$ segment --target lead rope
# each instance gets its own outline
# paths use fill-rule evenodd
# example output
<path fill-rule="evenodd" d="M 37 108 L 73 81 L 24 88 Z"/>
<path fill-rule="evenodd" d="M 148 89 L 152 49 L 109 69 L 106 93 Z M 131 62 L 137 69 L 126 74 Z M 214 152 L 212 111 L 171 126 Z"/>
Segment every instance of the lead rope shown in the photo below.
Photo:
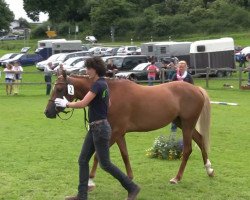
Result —
<path fill-rule="evenodd" d="M 62 111 L 63 113 L 68 114 L 70 112 L 71 112 L 71 115 L 67 118 L 62 118 L 59 114 L 58 112 L 57 115 L 61 120 L 69 120 L 72 116 L 74 112 L 74 109 L 73 109 L 70 111 Z"/>
<path fill-rule="evenodd" d="M 89 127 L 87 123 L 89 123 L 89 119 L 88 121 L 87 116 L 86 108 L 84 108 L 84 122 L 85 128 L 88 132 L 89 128 Z"/>

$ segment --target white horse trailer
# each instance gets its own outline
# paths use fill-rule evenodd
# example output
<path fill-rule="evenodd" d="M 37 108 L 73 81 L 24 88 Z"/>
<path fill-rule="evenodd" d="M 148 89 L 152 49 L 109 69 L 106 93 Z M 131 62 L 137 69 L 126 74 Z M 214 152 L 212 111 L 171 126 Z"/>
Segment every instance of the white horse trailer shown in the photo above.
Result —
<path fill-rule="evenodd" d="M 61 53 L 66 53 L 64 52 L 70 53 L 68 52 L 82 51 L 82 41 L 80 40 L 74 40 L 56 39 L 52 39 L 48 40 L 42 40 L 38 41 L 38 47 L 35 52 L 39 54 L 46 59 L 52 55 L 54 54 Z"/>
<path fill-rule="evenodd" d="M 202 40 L 193 42 L 190 47 L 190 60 L 189 71 L 194 75 L 199 75 L 206 74 L 207 70 L 207 68 L 209 68 L 210 74 L 216 75 L 220 77 L 231 75 L 232 71 L 232 69 L 235 69 L 234 46 L 234 42 L 232 38 L 220 38 L 222 39 Z"/>
<path fill-rule="evenodd" d="M 149 57 L 155 57 L 157 61 L 160 61 L 165 58 L 176 57 L 180 60 L 185 60 L 189 65 L 190 57 L 190 46 L 192 42 L 180 42 L 169 41 L 165 42 L 155 42 L 143 43 L 141 46 L 141 53 L 142 55 L 146 55 Z"/>

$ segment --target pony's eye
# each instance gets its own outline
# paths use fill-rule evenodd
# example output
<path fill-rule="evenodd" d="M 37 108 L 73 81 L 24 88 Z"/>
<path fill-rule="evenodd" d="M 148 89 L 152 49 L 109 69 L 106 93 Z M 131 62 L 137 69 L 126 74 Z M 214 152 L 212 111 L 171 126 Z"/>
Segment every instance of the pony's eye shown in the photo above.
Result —
<path fill-rule="evenodd" d="M 64 92 L 63 91 L 63 89 L 61 88 L 57 88 L 57 92 L 60 93 Z"/>

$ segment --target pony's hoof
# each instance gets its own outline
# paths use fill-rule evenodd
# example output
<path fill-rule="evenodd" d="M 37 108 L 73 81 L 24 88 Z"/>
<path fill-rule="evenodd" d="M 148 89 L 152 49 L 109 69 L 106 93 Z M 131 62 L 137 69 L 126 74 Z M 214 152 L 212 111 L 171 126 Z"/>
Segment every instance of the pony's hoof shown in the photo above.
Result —
<path fill-rule="evenodd" d="M 88 186 L 88 192 L 90 192 L 94 190 L 96 186 Z"/>
<path fill-rule="evenodd" d="M 88 192 L 90 192 L 94 190 L 96 186 L 93 180 L 93 179 L 90 178 L 88 182 Z"/>
<path fill-rule="evenodd" d="M 172 178 L 170 181 L 171 184 L 178 184 L 178 180 L 176 178 Z"/>
<path fill-rule="evenodd" d="M 210 173 L 208 173 L 209 178 L 210 177 L 214 177 L 215 173 L 213 169 Z"/>

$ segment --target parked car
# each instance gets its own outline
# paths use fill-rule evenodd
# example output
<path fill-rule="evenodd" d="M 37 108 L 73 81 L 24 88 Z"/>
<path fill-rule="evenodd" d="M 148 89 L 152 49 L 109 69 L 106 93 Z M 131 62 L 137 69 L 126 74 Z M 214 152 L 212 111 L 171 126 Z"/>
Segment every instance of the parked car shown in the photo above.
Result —
<path fill-rule="evenodd" d="M 141 48 L 139 47 L 136 48 L 138 49 L 134 52 L 132 52 L 132 55 L 141 55 Z"/>
<path fill-rule="evenodd" d="M 96 36 L 86 36 L 85 40 L 92 43 L 96 43 L 97 41 L 98 40 L 94 37 Z"/>
<path fill-rule="evenodd" d="M 131 54 L 136 53 L 137 47 L 138 46 L 123 46 L 119 48 L 117 52 L 117 55 L 133 55 Z"/>
<path fill-rule="evenodd" d="M 90 55 L 95 56 L 104 56 L 105 53 L 108 48 L 109 47 L 93 47 L 88 50 L 90 54 Z"/>
<path fill-rule="evenodd" d="M 76 71 L 74 70 L 76 69 L 72 70 L 76 64 L 87 59 L 88 58 L 90 58 L 90 56 L 84 56 L 82 57 L 76 57 L 70 58 L 63 63 L 62 62 L 63 66 L 63 68 L 67 71 L 65 72 L 69 72 Z M 55 69 L 54 67 L 54 71 L 56 71 L 60 68 L 59 67 L 58 65 Z"/>
<path fill-rule="evenodd" d="M 22 66 L 34 65 L 39 62 L 43 60 L 44 58 L 38 54 L 19 54 L 14 57 L 10 59 L 8 59 L 2 62 L 4 66 L 5 65 L 8 63 L 15 62 L 15 61 L 19 62 Z"/>
<path fill-rule="evenodd" d="M 19 38 L 19 36 L 17 35 L 8 35 L 1 37 L 0 40 L 3 40 L 1 41 L 6 40 L 18 40 Z"/>
<path fill-rule="evenodd" d="M 87 51 L 76 51 L 78 52 L 65 53 L 61 53 L 61 55 L 56 59 L 57 60 L 52 62 L 53 66 L 53 68 L 57 67 L 60 63 L 63 63 L 70 58 L 84 56 L 90 56 L 90 53 Z"/>
<path fill-rule="evenodd" d="M 120 47 L 111 47 L 113 48 L 109 48 L 104 52 L 104 56 L 115 56 L 116 55 L 119 48 Z"/>
<path fill-rule="evenodd" d="M 147 80 L 147 76 L 148 74 L 147 70 L 148 66 L 152 63 L 141 63 L 138 65 L 130 71 L 124 72 L 117 72 L 119 73 L 115 74 L 115 77 L 120 78 L 124 78 L 132 80 Z M 160 62 L 156 62 L 155 65 L 159 68 L 159 72 L 162 66 L 162 63 Z M 158 71 L 156 78 L 157 79 L 159 79 L 159 73 Z"/>
<path fill-rule="evenodd" d="M 48 65 L 49 62 L 53 62 L 52 63 L 58 59 L 61 54 L 62 53 L 57 53 L 59 54 L 54 54 L 49 57 L 48 59 L 37 63 L 36 66 L 37 69 L 43 71 L 46 65 Z"/>
<path fill-rule="evenodd" d="M 128 55 L 124 56 L 115 56 L 111 57 L 105 61 L 108 63 L 108 60 L 111 59 L 113 60 L 113 64 L 116 65 L 119 71 L 127 71 L 132 69 L 136 66 L 141 63 L 145 63 L 148 62 L 147 56 L 143 55 Z"/>
<path fill-rule="evenodd" d="M 85 60 L 81 61 L 75 64 L 75 65 L 70 68 L 66 69 L 66 72 L 70 74 L 72 73 L 77 74 L 86 74 Z M 88 57 L 85 59 L 89 58 L 91 57 Z"/>
<path fill-rule="evenodd" d="M 82 74 L 86 74 L 86 72 L 85 61 L 82 61 L 78 63 L 73 67 L 77 69 L 79 70 L 72 72 L 75 73 Z"/>
<path fill-rule="evenodd" d="M 10 53 L 3 55 L 0 59 L 0 65 L 2 65 L 2 62 L 8 59 L 14 58 L 15 56 L 19 54 L 20 53 Z"/>

